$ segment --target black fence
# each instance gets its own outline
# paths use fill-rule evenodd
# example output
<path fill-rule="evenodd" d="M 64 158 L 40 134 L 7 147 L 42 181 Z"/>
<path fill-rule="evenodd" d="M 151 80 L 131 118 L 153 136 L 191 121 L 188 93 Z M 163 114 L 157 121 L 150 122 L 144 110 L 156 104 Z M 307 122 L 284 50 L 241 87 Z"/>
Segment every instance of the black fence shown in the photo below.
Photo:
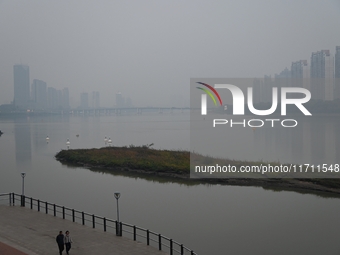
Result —
<path fill-rule="evenodd" d="M 6 193 L 4 194 L 0 194 L 0 203 L 3 204 L 3 200 L 11 206 L 19 205 L 25 207 L 58 217 L 76 222 L 83 225 L 90 226 L 93 228 L 101 229 L 105 232 L 109 232 L 114 233 L 118 236 L 122 236 L 130 238 L 136 241 L 142 242 L 169 253 L 171 255 L 175 254 L 186 255 L 196 255 L 198 254 L 186 247 L 182 244 L 160 234 L 137 226 L 114 220 L 80 211 L 63 206 L 53 204 L 30 197 L 28 197 L 14 193 Z"/>

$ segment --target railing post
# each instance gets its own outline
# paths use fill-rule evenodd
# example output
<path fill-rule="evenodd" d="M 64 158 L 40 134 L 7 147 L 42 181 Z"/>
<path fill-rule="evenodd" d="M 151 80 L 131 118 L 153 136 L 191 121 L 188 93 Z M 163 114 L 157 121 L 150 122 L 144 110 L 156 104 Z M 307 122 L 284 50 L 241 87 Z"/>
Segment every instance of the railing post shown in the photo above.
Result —
<path fill-rule="evenodd" d="M 120 230 L 119 236 L 122 236 L 122 226 L 123 226 L 122 222 L 119 222 L 119 226 L 120 226 L 119 230 Z"/>
<path fill-rule="evenodd" d="M 82 214 L 82 225 L 85 225 L 85 216 L 83 211 Z"/>
<path fill-rule="evenodd" d="M 92 225 L 94 229 L 95 227 L 95 215 L 93 213 L 92 218 Z"/>
<path fill-rule="evenodd" d="M 193 250 L 191 250 L 191 255 L 195 255 Z"/>
<path fill-rule="evenodd" d="M 15 204 L 15 196 L 13 192 L 12 194 L 12 201 L 13 207 Z"/>
<path fill-rule="evenodd" d="M 122 223 L 117 221 L 116 222 L 116 236 L 122 236 Z"/>
<path fill-rule="evenodd" d="M 56 216 L 56 205 L 54 203 L 53 206 L 54 216 Z"/>
<path fill-rule="evenodd" d="M 159 250 L 162 250 L 162 246 L 161 239 L 162 239 L 161 234 L 158 234 Z"/>
<path fill-rule="evenodd" d="M 12 205 L 11 194 L 10 192 L 9 194 L 9 205 L 11 206 Z"/>
<path fill-rule="evenodd" d="M 106 218 L 104 216 L 103 220 L 104 232 L 106 232 Z"/>
<path fill-rule="evenodd" d="M 31 196 L 30 201 L 30 208 L 33 209 L 33 198 Z"/>
<path fill-rule="evenodd" d="M 174 240 L 170 239 L 170 255 L 173 255 L 173 241 Z"/>
<path fill-rule="evenodd" d="M 149 231 L 148 229 L 147 231 L 147 245 L 149 245 L 150 244 Z"/>
<path fill-rule="evenodd" d="M 133 229 L 133 236 L 135 242 L 136 240 L 136 227 L 134 224 Z"/>
<path fill-rule="evenodd" d="M 76 210 L 72 209 L 72 221 L 75 222 L 75 211 Z"/>
<path fill-rule="evenodd" d="M 62 210 L 62 214 L 64 220 L 65 218 L 65 207 L 63 205 Z"/>
<path fill-rule="evenodd" d="M 21 206 L 24 207 L 25 207 L 25 196 L 23 195 L 21 195 Z"/>
<path fill-rule="evenodd" d="M 181 247 L 181 255 L 184 255 L 184 248 L 182 243 L 180 247 Z"/>
<path fill-rule="evenodd" d="M 38 210 L 40 213 L 40 200 L 38 200 Z"/>

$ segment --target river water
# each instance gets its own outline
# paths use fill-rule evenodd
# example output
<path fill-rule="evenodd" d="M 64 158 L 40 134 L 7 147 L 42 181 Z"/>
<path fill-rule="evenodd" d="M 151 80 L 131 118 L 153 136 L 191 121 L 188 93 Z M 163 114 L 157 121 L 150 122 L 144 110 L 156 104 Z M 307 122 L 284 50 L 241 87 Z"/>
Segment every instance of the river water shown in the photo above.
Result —
<path fill-rule="evenodd" d="M 91 171 L 87 169 L 67 167 L 55 160 L 54 155 L 62 149 L 66 149 L 66 141 L 70 138 L 70 148 L 98 148 L 104 146 L 104 137 L 110 137 L 114 146 L 154 144 L 153 148 L 162 149 L 190 149 L 189 134 L 190 130 L 189 113 L 177 111 L 172 113 L 143 113 L 143 115 L 99 116 L 45 116 L 6 118 L 0 118 L 0 128 L 4 133 L 0 138 L 0 193 L 11 192 L 21 193 L 21 172 L 26 172 L 25 183 L 25 194 L 43 200 L 114 219 L 116 219 L 116 202 L 113 196 L 114 191 L 121 191 L 120 206 L 120 220 L 160 233 L 186 245 L 200 255 L 239 254 L 283 254 L 340 254 L 339 229 L 340 200 L 315 194 L 306 194 L 290 191 L 277 191 L 254 187 L 247 187 L 212 185 L 193 185 L 156 178 L 145 178 L 140 176 L 114 175 Z M 259 130 L 246 129 L 236 135 L 245 146 L 228 151 L 231 158 L 253 160 L 259 159 L 289 162 L 321 160 L 325 158 L 330 162 L 336 161 L 340 146 L 338 124 L 328 117 L 323 125 L 312 124 L 302 129 L 308 131 L 295 136 L 288 133 L 270 133 Z M 303 139 L 303 144 L 296 139 Z M 51 139 L 46 142 L 47 135 Z"/>

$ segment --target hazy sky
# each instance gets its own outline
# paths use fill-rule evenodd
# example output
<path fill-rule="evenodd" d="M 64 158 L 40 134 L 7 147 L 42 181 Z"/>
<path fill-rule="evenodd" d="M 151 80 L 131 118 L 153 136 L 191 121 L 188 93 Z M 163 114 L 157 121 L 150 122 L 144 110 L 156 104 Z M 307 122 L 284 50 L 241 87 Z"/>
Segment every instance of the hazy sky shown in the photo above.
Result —
<path fill-rule="evenodd" d="M 19 63 L 27 64 L 30 68 L 30 80 L 39 79 L 46 81 L 47 85 L 59 89 L 69 87 L 72 101 L 75 106 L 79 103 L 80 93 L 98 90 L 101 96 L 101 105 L 111 106 L 115 105 L 115 93 L 120 92 L 129 97 L 135 105 L 189 105 L 189 90 L 190 78 L 201 77 L 261 77 L 265 74 L 272 75 L 290 66 L 292 61 L 307 59 L 309 63 L 311 52 L 329 48 L 334 55 L 335 46 L 340 45 L 340 0 L 240 0 L 226 1 L 174 0 L 168 1 L 152 0 L 135 1 L 91 0 L 0 0 L 0 104 L 9 103 L 13 100 L 13 65 Z"/>

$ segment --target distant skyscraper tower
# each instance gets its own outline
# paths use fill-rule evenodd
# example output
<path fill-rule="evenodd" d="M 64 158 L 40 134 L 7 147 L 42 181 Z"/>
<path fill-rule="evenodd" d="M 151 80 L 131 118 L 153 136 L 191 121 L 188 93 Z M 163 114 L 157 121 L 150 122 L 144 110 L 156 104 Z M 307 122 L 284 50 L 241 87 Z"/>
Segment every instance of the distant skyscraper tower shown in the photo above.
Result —
<path fill-rule="evenodd" d="M 119 108 L 123 108 L 124 106 L 124 99 L 121 92 L 120 92 L 116 94 L 116 106 Z"/>
<path fill-rule="evenodd" d="M 336 46 L 335 63 L 335 72 L 334 95 L 335 99 L 339 99 L 340 97 L 340 46 Z"/>
<path fill-rule="evenodd" d="M 14 65 L 13 69 L 14 81 L 14 105 L 20 109 L 27 109 L 29 105 L 30 97 L 30 84 L 29 71 L 29 67 L 26 65 L 16 64 L 18 65 Z"/>
<path fill-rule="evenodd" d="M 275 87 L 277 87 L 279 89 L 283 87 L 290 87 L 291 85 L 291 78 L 292 74 L 291 70 L 290 70 L 286 67 L 285 69 L 278 74 L 275 74 L 275 78 L 274 83 Z"/>
<path fill-rule="evenodd" d="M 32 85 L 31 94 L 31 98 L 34 105 L 34 108 L 40 110 L 46 110 L 47 106 L 47 86 L 46 82 L 42 81 L 43 80 L 34 79 Z"/>
<path fill-rule="evenodd" d="M 298 60 L 300 61 L 292 62 L 291 69 L 291 78 L 292 76 L 291 85 L 293 87 L 302 87 L 307 89 L 310 90 L 310 85 L 309 81 L 310 75 L 310 70 L 308 66 L 307 60 Z"/>
<path fill-rule="evenodd" d="M 95 108 L 99 108 L 100 106 L 100 100 L 99 91 L 93 91 L 92 94 L 92 107 Z"/>
<path fill-rule="evenodd" d="M 310 82 L 312 99 L 325 100 L 333 100 L 334 86 L 334 59 L 330 54 L 330 50 L 323 50 L 316 52 L 312 53 L 311 60 L 311 67 L 310 76 L 311 80 Z"/>

